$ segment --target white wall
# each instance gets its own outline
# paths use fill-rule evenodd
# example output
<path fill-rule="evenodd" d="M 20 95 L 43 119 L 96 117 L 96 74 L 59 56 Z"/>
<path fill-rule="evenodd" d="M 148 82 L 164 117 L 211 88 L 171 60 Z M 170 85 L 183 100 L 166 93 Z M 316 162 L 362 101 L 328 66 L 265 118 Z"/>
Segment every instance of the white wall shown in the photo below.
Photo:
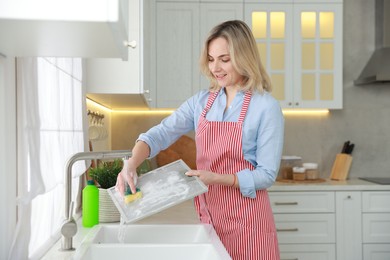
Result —
<path fill-rule="evenodd" d="M 16 224 L 16 179 L 17 175 L 16 158 L 16 95 L 15 72 L 15 58 L 6 58 L 0 55 L 0 140 L 0 219 L 0 259 L 8 259 L 8 254 L 12 241 L 13 234 Z"/>

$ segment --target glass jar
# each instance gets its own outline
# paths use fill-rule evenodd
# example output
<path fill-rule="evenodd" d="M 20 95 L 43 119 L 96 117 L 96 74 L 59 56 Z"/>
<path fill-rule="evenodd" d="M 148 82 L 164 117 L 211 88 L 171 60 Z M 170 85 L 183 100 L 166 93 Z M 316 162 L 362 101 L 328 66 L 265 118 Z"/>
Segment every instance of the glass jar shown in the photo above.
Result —
<path fill-rule="evenodd" d="M 306 179 L 306 169 L 303 167 L 293 167 L 293 180 L 295 180 L 302 181 Z"/>
<path fill-rule="evenodd" d="M 298 156 L 282 156 L 281 163 L 278 176 L 279 179 L 293 179 L 293 167 L 302 166 L 302 158 Z"/>
<path fill-rule="evenodd" d="M 316 163 L 303 163 L 303 166 L 306 170 L 306 178 L 309 180 L 314 180 L 319 178 L 318 168 L 318 164 Z"/>

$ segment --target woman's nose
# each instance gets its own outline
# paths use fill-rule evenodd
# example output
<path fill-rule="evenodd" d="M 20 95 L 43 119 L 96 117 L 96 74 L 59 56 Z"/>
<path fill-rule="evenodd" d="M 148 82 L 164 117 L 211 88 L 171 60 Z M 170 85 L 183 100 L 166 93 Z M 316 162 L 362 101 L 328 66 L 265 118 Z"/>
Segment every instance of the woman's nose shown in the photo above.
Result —
<path fill-rule="evenodd" d="M 219 71 L 220 69 L 220 65 L 218 61 L 214 61 L 211 65 L 211 71 L 216 72 L 214 71 Z"/>

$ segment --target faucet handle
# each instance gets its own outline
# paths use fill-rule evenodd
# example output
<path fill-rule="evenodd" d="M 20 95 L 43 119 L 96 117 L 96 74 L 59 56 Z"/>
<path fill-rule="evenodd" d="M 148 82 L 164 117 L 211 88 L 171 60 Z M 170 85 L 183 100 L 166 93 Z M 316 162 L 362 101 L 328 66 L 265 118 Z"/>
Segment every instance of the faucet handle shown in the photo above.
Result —
<path fill-rule="evenodd" d="M 73 214 L 74 202 L 73 200 L 70 204 L 69 213 L 68 217 L 64 222 L 62 225 L 61 230 L 61 234 L 65 237 L 71 238 L 72 237 L 76 235 L 77 231 L 77 225 L 74 219 L 73 218 Z"/>

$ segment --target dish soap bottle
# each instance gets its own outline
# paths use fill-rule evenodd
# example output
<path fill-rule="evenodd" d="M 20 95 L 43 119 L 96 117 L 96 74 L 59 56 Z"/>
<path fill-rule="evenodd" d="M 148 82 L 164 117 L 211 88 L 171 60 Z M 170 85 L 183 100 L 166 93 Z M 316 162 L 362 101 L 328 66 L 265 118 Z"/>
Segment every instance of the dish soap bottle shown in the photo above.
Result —
<path fill-rule="evenodd" d="M 95 185 L 93 180 L 88 180 L 87 186 L 83 189 L 82 194 L 82 223 L 84 227 L 92 227 L 97 224 L 99 223 L 99 191 L 97 187 Z"/>

